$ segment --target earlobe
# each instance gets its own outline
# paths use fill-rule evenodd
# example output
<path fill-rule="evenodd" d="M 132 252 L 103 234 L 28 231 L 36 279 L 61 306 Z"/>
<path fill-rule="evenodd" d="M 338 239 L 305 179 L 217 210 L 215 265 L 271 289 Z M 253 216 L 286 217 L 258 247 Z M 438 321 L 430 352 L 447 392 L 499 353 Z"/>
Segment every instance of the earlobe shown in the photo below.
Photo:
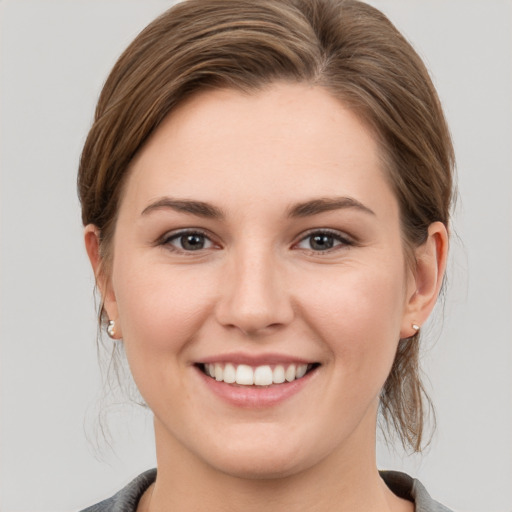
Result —
<path fill-rule="evenodd" d="M 413 286 L 407 303 L 400 337 L 405 338 L 413 336 L 416 332 L 412 325 L 420 326 L 425 323 L 436 303 L 442 284 L 446 267 L 448 248 L 448 233 L 445 225 L 440 222 L 434 222 L 429 227 L 427 240 L 415 250 L 416 265 L 412 274 Z"/>
<path fill-rule="evenodd" d="M 94 273 L 97 287 L 102 297 L 102 304 L 108 316 L 109 320 L 118 320 L 117 304 L 114 291 L 112 285 L 110 276 L 106 273 L 100 249 L 100 234 L 99 229 L 94 225 L 90 224 L 85 227 L 84 236 L 85 247 Z M 120 328 L 116 325 L 116 338 L 120 337 Z"/>

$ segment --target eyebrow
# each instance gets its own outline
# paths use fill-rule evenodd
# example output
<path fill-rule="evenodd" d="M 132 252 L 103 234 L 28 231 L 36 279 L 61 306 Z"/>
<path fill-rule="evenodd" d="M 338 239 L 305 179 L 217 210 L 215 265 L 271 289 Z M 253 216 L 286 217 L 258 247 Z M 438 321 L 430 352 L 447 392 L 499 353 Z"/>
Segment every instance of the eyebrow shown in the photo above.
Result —
<path fill-rule="evenodd" d="M 288 216 L 293 218 L 296 217 L 304 217 L 311 216 L 330 211 L 344 209 L 355 209 L 368 214 L 375 215 L 375 213 L 369 208 L 354 198 L 348 197 L 327 197 L 308 201 L 291 206 L 288 211 Z"/>
<path fill-rule="evenodd" d="M 315 199 L 293 205 L 287 210 L 287 216 L 293 218 L 311 216 L 330 211 L 353 208 L 372 215 L 376 215 L 373 211 L 354 198 L 346 197 L 329 197 Z M 156 210 L 165 209 L 171 209 L 179 212 L 183 212 L 205 218 L 223 220 L 225 216 L 222 210 L 208 203 L 194 200 L 176 199 L 169 197 L 163 197 L 151 203 L 142 211 L 141 215 L 146 215 Z"/>
<path fill-rule="evenodd" d="M 151 203 L 142 211 L 141 216 L 146 215 L 156 210 L 167 209 L 171 209 L 179 212 L 183 212 L 205 218 L 216 219 L 223 219 L 225 216 L 223 212 L 218 208 L 205 202 L 192 200 L 176 199 L 169 197 L 163 197 Z"/>

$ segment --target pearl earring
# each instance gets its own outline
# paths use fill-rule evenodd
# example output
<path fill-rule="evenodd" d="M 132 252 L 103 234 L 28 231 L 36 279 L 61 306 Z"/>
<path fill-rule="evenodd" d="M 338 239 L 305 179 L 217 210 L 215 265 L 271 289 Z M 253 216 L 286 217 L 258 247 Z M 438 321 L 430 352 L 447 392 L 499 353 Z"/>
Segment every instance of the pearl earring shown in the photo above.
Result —
<path fill-rule="evenodd" d="M 106 330 L 109 337 L 113 339 L 115 339 L 115 321 L 111 320 L 109 322 Z"/>
<path fill-rule="evenodd" d="M 420 326 L 414 323 L 413 322 L 412 327 L 416 332 L 419 332 L 420 328 Z"/>

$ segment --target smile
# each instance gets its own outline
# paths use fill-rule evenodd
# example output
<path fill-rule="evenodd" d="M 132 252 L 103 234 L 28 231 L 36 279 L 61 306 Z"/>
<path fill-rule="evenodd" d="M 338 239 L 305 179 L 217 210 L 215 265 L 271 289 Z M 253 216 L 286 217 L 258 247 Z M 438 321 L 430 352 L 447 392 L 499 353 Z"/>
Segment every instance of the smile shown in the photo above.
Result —
<path fill-rule="evenodd" d="M 254 367 L 244 364 L 222 363 L 210 363 L 201 365 L 201 369 L 205 374 L 219 382 L 244 386 L 269 386 L 275 384 L 282 384 L 286 382 L 291 382 L 300 379 L 317 366 L 317 364 L 262 365 Z"/>

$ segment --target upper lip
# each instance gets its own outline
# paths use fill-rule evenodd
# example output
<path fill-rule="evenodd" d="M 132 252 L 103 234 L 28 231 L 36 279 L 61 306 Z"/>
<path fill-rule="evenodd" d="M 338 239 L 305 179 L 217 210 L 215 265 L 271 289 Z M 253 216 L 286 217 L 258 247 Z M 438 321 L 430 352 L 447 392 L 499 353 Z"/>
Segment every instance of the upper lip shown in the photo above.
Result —
<path fill-rule="evenodd" d="M 226 353 L 200 359 L 195 363 L 204 364 L 226 363 L 243 364 L 255 367 L 265 365 L 276 365 L 280 364 L 284 365 L 295 364 L 311 364 L 317 362 L 317 361 L 300 357 L 276 353 L 272 353 L 253 355 L 241 353 Z"/>

